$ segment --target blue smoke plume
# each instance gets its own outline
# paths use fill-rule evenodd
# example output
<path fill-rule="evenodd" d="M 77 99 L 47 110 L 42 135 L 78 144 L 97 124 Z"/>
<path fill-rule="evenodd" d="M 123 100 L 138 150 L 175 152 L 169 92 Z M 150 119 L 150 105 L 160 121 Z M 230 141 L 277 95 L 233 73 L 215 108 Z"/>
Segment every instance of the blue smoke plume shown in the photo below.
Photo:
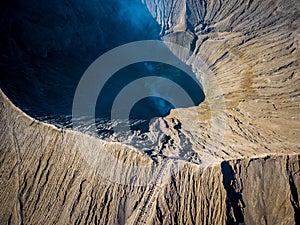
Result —
<path fill-rule="evenodd" d="M 151 83 L 146 83 L 145 86 L 147 88 L 149 92 L 149 96 L 156 96 L 151 98 L 150 98 L 155 107 L 159 112 L 160 115 L 164 116 L 168 114 L 173 107 L 174 103 L 174 99 L 173 99 L 169 96 L 161 96 L 161 92 L 160 94 L 158 90 L 162 88 L 166 89 L 169 89 L 169 91 L 172 91 L 172 86 L 171 88 L 170 83 L 164 83 L 154 82 L 154 81 Z M 161 67 L 154 66 L 152 63 L 145 62 L 144 65 L 148 71 L 151 75 L 152 76 L 163 76 L 166 71 L 162 70 Z M 168 67 L 164 67 L 167 68 L 168 70 Z"/>

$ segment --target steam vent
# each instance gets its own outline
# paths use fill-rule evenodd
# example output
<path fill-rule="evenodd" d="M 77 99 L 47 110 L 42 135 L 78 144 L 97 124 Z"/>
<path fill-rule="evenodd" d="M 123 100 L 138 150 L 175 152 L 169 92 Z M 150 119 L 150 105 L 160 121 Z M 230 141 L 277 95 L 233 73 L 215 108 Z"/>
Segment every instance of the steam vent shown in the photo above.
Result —
<path fill-rule="evenodd" d="M 300 0 L 109 0 L 47 0 L 32 1 L 11 0 L 0 2 L 0 208 L 0 224 L 96 224 L 107 225 L 156 224 L 209 225 L 213 224 L 280 225 L 300 224 Z"/>

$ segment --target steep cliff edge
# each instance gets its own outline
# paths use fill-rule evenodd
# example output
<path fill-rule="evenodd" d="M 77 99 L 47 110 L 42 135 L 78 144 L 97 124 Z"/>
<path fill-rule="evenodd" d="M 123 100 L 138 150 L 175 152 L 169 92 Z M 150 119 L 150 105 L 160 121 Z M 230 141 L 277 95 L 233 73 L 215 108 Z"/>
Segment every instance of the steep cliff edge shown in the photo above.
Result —
<path fill-rule="evenodd" d="M 152 14 L 162 26 L 162 38 L 186 46 L 204 61 L 210 72 L 202 81 L 207 100 L 196 108 L 199 113 L 199 121 L 189 121 L 191 109 L 177 109 L 164 119 L 165 127 L 161 128 L 168 137 L 167 141 L 161 144 L 161 151 L 167 155 L 176 147 L 188 143 L 199 159 L 185 161 L 178 171 L 174 166 L 175 162 L 166 160 L 158 163 L 131 147 L 116 143 L 110 143 L 70 130 L 61 130 L 30 118 L 14 106 L 0 90 L 1 130 L 0 134 L 1 206 L 0 217 L 3 224 L 168 224 L 299 224 L 300 212 L 299 204 L 300 186 L 300 144 L 298 140 L 300 127 L 299 108 L 300 104 L 299 89 L 300 56 L 299 47 L 300 34 L 299 1 L 198 1 L 194 0 L 174 1 L 148 1 L 144 2 Z M 154 180 L 146 186 L 133 186 L 114 183 L 100 173 L 105 166 L 112 173 L 118 173 L 121 180 L 132 179 L 133 167 L 123 171 L 118 171 L 118 165 L 104 159 L 100 162 L 104 165 L 91 164 L 82 156 L 82 147 L 95 158 L 99 157 L 97 150 L 103 147 L 115 158 L 137 168 L 147 165 L 154 168 Z M 199 167 L 203 153 L 208 151 L 213 156 L 211 165 L 207 167 Z M 192 55 L 185 59 L 197 72 L 198 68 Z M 215 121 L 221 131 L 212 129 Z M 180 54 L 170 45 L 175 54 Z M 161 177 L 169 178 L 160 181 Z"/>
<path fill-rule="evenodd" d="M 205 79 L 204 89 L 207 100 L 207 105 L 201 104 L 198 108 L 201 115 L 209 110 L 225 120 L 224 124 L 228 126 L 222 143 L 213 143 L 226 149 L 224 154 L 220 153 L 221 158 L 250 156 L 259 154 L 286 153 L 299 152 L 299 144 L 297 140 L 299 135 L 299 54 L 299 1 L 274 1 L 270 2 L 250 1 L 194 1 L 146 1 L 149 9 L 162 26 L 163 39 L 187 46 L 209 67 L 211 73 Z M 222 107 L 214 109 L 211 107 L 219 103 L 214 99 L 220 99 L 224 102 Z M 187 60 L 196 70 L 202 69 L 194 65 L 193 57 Z M 218 110 L 223 111 L 227 116 L 222 116 Z M 209 81 L 210 77 L 214 77 L 214 82 Z"/>

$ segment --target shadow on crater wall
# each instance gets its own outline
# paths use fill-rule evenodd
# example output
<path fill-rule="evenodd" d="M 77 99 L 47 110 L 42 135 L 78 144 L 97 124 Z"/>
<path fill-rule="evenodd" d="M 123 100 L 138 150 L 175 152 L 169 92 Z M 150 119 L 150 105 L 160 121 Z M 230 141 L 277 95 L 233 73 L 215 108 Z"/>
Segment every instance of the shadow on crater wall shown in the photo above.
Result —
<path fill-rule="evenodd" d="M 4 3 L 0 3 L 1 24 L 0 29 L 0 71 L 1 75 L 0 84 L 2 89 L 11 100 L 20 108 L 32 117 L 53 123 L 58 126 L 70 127 L 70 116 L 72 112 L 72 101 L 78 83 L 85 70 L 97 57 L 109 50 L 122 44 L 134 41 L 150 39 L 159 39 L 160 27 L 152 17 L 143 4 L 138 0 L 124 4 L 123 1 L 113 0 L 107 2 L 92 0 L 87 2 L 82 0 L 72 1 L 67 0 L 45 1 L 22 1 L 17 0 Z M 98 103 L 108 110 L 97 111 L 97 117 L 101 119 L 108 119 L 113 98 L 114 98 L 123 85 L 140 76 L 140 72 L 147 73 L 147 67 L 143 64 L 133 65 L 118 72 L 106 86 L 109 94 L 105 99 L 99 98 Z M 144 119 L 148 121 L 154 117 L 167 115 L 173 106 L 164 100 L 156 98 L 148 98 L 136 104 L 131 113 L 131 120 Z M 182 75 L 182 78 L 169 78 L 191 91 L 195 104 L 199 104 L 205 97 L 198 85 L 193 89 L 193 83 L 189 83 L 183 73 L 167 66 L 159 65 L 155 73 L 164 73 L 160 76 L 171 76 L 175 73 Z M 126 79 L 119 78 L 125 74 Z"/>

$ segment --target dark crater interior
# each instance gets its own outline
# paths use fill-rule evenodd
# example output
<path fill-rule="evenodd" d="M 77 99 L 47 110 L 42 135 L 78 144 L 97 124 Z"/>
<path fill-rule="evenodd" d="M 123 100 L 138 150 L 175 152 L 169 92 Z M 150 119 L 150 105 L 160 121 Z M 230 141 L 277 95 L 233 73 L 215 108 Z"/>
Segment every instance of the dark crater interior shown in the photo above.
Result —
<path fill-rule="evenodd" d="M 34 118 L 54 124 L 60 127 L 71 127 L 72 102 L 76 88 L 81 77 L 90 64 L 98 57 L 110 49 L 129 42 L 141 40 L 159 39 L 160 27 L 152 17 L 140 0 L 124 1 L 113 0 L 107 1 L 89 0 L 91 1 L 77 0 L 27 1 L 13 0 L 0 3 L 0 85 L 5 94 L 20 108 Z M 99 123 L 110 123 L 110 112 L 113 101 L 122 88 L 131 82 L 144 76 L 159 76 L 172 80 L 186 90 L 191 97 L 195 105 L 199 105 L 204 99 L 204 94 L 198 83 L 183 72 L 178 69 L 168 65 L 152 62 L 145 62 L 128 66 L 120 70 L 107 82 L 99 96 L 96 109 L 96 118 Z M 174 106 L 171 102 L 166 99 L 148 96 L 136 103 L 130 113 L 130 120 L 135 121 L 132 126 L 133 130 L 147 131 L 149 121 L 156 117 L 166 116 Z M 112 130 L 98 126 L 100 132 L 111 134 Z M 147 86 L 150 95 L 155 92 L 155 84 Z"/>

